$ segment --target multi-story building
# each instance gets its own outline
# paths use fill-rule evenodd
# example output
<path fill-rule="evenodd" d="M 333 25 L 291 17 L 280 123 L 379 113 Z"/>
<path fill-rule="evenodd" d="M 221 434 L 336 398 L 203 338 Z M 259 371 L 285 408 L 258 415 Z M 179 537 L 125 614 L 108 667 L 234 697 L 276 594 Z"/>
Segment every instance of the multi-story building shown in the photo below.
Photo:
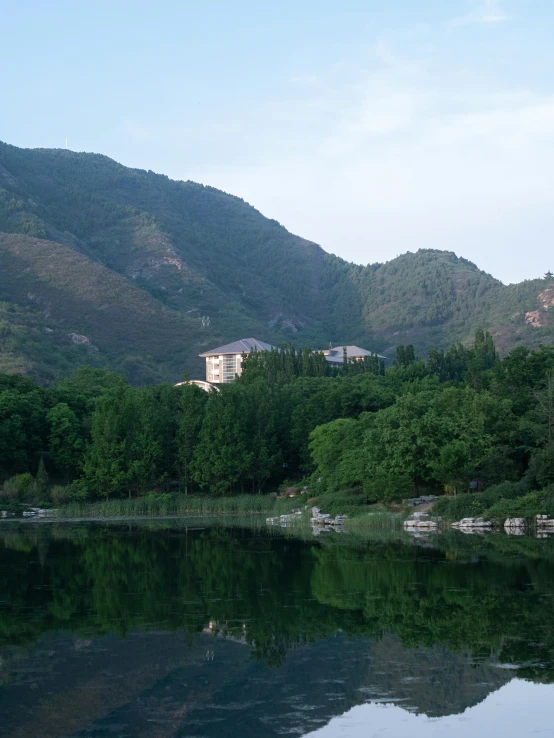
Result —
<path fill-rule="evenodd" d="M 206 381 L 212 384 L 219 384 L 230 383 L 242 373 L 242 360 L 243 354 L 247 354 L 253 351 L 257 351 L 272 350 L 271 345 L 253 338 L 245 338 L 200 354 L 199 356 L 206 359 Z"/>

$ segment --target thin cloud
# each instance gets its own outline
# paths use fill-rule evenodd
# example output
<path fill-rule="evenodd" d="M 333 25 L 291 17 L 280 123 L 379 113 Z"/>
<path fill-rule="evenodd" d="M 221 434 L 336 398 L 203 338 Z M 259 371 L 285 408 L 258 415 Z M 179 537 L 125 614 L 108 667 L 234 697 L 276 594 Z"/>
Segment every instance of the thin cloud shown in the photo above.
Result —
<path fill-rule="evenodd" d="M 187 168 L 186 176 L 237 194 L 293 231 L 357 263 L 383 261 L 409 249 L 442 248 L 456 251 L 505 281 L 518 281 L 544 273 L 543 264 L 554 230 L 551 202 L 554 191 L 554 87 L 538 92 L 527 86 L 515 86 L 475 68 L 446 64 L 441 54 L 429 58 L 413 51 L 399 55 L 391 41 L 383 41 L 367 52 L 321 71 L 319 88 L 279 100 L 252 113 L 248 155 L 236 163 L 197 164 L 195 169 Z"/>
<path fill-rule="evenodd" d="M 458 17 L 451 20 L 448 25 L 450 30 L 466 25 L 473 24 L 493 24 L 507 21 L 511 18 L 501 7 L 499 0 L 484 0 L 481 6 L 474 11 L 464 16 Z"/>

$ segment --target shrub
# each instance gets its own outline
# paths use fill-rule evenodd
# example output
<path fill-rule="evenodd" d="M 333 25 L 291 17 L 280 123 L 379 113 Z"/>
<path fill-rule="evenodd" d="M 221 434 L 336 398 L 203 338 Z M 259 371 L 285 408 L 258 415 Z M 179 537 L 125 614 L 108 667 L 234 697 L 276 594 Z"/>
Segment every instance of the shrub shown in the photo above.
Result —
<path fill-rule="evenodd" d="M 474 517 L 479 516 L 484 512 L 486 505 L 481 494 L 471 494 L 465 493 L 452 498 L 441 498 L 433 505 L 433 513 L 449 520 L 458 520 L 467 517 Z"/>
<path fill-rule="evenodd" d="M 54 485 L 50 491 L 50 495 L 51 499 L 54 504 L 64 504 L 70 501 L 74 498 L 72 494 L 72 489 L 70 485 L 63 486 L 61 485 Z"/>
<path fill-rule="evenodd" d="M 528 493 L 530 489 L 527 478 L 519 482 L 507 481 L 492 486 L 483 492 L 480 496 L 486 505 L 491 505 L 503 499 L 510 500 L 520 497 Z"/>
<path fill-rule="evenodd" d="M 25 473 L 13 476 L 4 482 L 1 492 L 2 496 L 12 500 L 22 501 L 26 501 L 34 494 L 35 481 L 33 477 L 30 473 Z"/>
<path fill-rule="evenodd" d="M 360 488 L 343 489 L 335 492 L 326 492 L 317 496 L 315 504 L 321 508 L 322 512 L 334 515 L 340 514 L 351 515 L 359 514 L 367 505 L 366 500 L 366 495 Z"/>
<path fill-rule="evenodd" d="M 554 490 L 549 488 L 538 492 L 531 492 L 521 497 L 509 500 L 505 499 L 499 501 L 488 510 L 487 515 L 492 519 L 502 521 L 509 517 L 523 517 L 530 518 L 537 514 L 543 514 L 554 515 Z"/>

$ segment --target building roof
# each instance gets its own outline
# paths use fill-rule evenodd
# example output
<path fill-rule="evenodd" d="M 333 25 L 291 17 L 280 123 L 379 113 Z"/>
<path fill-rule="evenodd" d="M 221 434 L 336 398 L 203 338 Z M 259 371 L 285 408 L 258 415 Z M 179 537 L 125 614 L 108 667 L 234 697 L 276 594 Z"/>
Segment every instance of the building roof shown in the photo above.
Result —
<path fill-rule="evenodd" d="M 218 386 L 214 384 L 207 381 L 201 380 L 186 380 L 178 383 L 173 386 L 178 387 L 188 385 L 196 385 L 201 389 L 207 392 L 214 390 L 218 392 L 220 391 Z"/>
<path fill-rule="evenodd" d="M 374 353 L 353 345 L 349 345 L 347 346 L 340 346 L 334 347 L 323 352 L 327 361 L 331 363 L 343 363 L 344 349 L 346 350 L 347 359 L 359 359 L 368 356 L 376 355 Z M 386 359 L 386 357 L 377 354 L 378 358 L 382 359 Z"/>
<path fill-rule="evenodd" d="M 253 338 L 245 338 L 220 347 L 215 348 L 199 355 L 201 357 L 206 357 L 214 355 L 249 353 L 253 351 L 259 351 L 270 350 L 273 348 L 271 345 Z"/>

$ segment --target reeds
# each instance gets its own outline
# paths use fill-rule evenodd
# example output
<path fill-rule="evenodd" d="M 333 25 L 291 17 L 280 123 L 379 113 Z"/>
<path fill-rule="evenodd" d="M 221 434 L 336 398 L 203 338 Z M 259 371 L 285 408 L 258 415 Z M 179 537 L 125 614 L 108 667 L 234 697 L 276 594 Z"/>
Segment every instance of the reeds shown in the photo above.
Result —
<path fill-rule="evenodd" d="M 198 516 L 224 514 L 229 515 L 245 515 L 279 513 L 287 511 L 294 507 L 293 500 L 277 500 L 273 495 L 242 495 L 231 497 L 222 497 L 206 495 L 149 495 L 134 499 L 119 499 L 81 503 L 75 502 L 59 507 L 57 517 L 66 519 L 89 518 L 164 517 L 186 515 L 194 515 Z"/>

